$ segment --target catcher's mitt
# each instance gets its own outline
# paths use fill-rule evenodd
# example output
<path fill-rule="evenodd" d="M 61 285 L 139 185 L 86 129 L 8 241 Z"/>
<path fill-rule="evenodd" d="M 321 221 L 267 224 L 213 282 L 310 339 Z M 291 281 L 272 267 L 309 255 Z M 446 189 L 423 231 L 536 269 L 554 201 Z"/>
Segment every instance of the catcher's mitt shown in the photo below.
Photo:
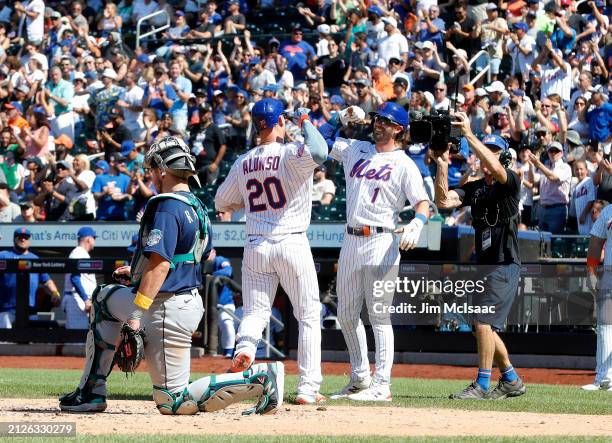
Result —
<path fill-rule="evenodd" d="M 134 373 L 144 356 L 144 341 L 145 335 L 143 329 L 134 330 L 127 323 L 123 325 L 121 332 L 121 338 L 116 350 L 114 361 L 121 370 L 127 374 Z"/>

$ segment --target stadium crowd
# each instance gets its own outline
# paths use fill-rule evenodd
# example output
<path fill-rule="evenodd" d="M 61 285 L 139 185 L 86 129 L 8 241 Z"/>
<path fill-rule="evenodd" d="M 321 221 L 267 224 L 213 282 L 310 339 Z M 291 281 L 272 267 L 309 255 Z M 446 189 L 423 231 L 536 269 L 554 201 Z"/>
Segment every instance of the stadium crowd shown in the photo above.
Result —
<path fill-rule="evenodd" d="M 24 2 L 0 1 L 0 222 L 95 220 L 138 220 L 148 198 L 156 193 L 149 174 L 142 166 L 143 154 L 153 140 L 168 134 L 180 134 L 191 146 L 205 190 L 199 194 L 213 212 L 212 196 L 236 156 L 258 143 L 250 121 L 250 106 L 263 96 L 283 99 L 288 111 L 308 106 L 313 123 L 320 126 L 348 105 L 358 105 L 367 113 L 386 100 L 397 101 L 414 115 L 450 109 L 467 111 L 476 135 L 499 134 L 510 142 L 515 167 L 521 178 L 521 228 L 586 234 L 603 205 L 612 200 L 612 106 L 609 102 L 612 34 L 609 27 L 609 10 L 602 1 L 539 0 L 453 1 L 438 4 L 437 0 L 306 0 L 300 3 L 284 0 L 235 1 L 157 0 L 123 0 L 118 3 L 101 0 L 31 0 Z M 344 180 L 341 169 L 331 161 L 316 171 L 313 220 L 340 220 L 343 209 Z M 450 187 L 480 176 L 479 164 L 463 142 L 449 160 Z M 166 11 L 171 25 L 161 33 L 135 44 L 138 19 L 160 10 Z M 406 152 L 417 164 L 432 194 L 435 169 L 426 145 L 412 144 L 406 135 Z M 470 213 L 463 209 L 447 215 L 447 224 L 470 224 Z M 143 31 L 165 24 L 166 16 L 162 13 L 143 23 Z M 366 125 L 349 129 L 355 137 L 369 137 Z M 295 125 L 287 131 L 294 140 L 301 136 Z M 220 214 L 220 219 L 238 218 L 240 214 Z"/>

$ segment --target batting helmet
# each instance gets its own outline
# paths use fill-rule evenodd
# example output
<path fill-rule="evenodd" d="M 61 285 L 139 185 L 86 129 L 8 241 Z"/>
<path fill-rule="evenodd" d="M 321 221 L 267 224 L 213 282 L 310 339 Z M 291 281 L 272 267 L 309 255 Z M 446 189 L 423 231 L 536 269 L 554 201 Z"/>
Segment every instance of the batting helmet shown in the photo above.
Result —
<path fill-rule="evenodd" d="M 256 129 L 258 132 L 264 129 L 273 128 L 278 122 L 278 120 L 284 110 L 284 106 L 282 102 L 276 99 L 270 98 L 265 98 L 255 103 L 251 111 L 252 120 Z"/>
<path fill-rule="evenodd" d="M 195 164 L 195 158 L 191 153 L 189 148 L 182 139 L 174 136 L 167 136 L 153 143 L 150 147 L 144 158 L 144 168 L 160 168 L 163 172 L 167 172 L 179 177 L 186 178 L 194 175 L 197 179 Z"/>
<path fill-rule="evenodd" d="M 401 106 L 393 102 L 385 102 L 374 112 L 370 112 L 370 116 L 373 117 L 379 116 L 384 117 L 406 129 L 408 125 L 408 114 L 405 109 Z"/>

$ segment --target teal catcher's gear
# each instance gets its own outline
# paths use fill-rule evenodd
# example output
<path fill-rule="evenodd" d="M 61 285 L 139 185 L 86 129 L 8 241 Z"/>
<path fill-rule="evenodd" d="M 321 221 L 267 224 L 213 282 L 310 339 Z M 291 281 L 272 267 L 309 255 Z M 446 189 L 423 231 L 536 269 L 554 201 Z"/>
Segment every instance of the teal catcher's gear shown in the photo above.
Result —
<path fill-rule="evenodd" d="M 142 274 L 146 268 L 148 260 L 142 253 L 144 245 L 146 245 L 150 233 L 147 225 L 145 221 L 153 218 L 158 201 L 166 199 L 173 199 L 178 200 L 193 208 L 199 220 L 199 228 L 192 247 L 187 253 L 177 254 L 172 258 L 171 265 L 171 269 L 174 269 L 178 263 L 200 263 L 207 244 L 209 235 L 208 228 L 209 219 L 206 211 L 201 202 L 192 194 L 184 195 L 176 193 L 164 193 L 153 197 L 147 202 L 142 219 L 137 249 L 131 265 L 132 279 L 132 283 L 137 285 L 141 278 Z"/>

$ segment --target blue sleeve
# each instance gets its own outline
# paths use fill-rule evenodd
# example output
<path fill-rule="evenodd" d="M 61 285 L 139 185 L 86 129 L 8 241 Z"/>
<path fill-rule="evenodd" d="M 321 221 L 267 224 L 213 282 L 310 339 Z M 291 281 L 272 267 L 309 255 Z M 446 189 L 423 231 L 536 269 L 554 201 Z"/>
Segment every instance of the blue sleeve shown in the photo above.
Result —
<path fill-rule="evenodd" d="M 41 284 L 44 284 L 50 280 L 52 280 L 51 279 L 48 273 L 42 273 L 40 274 L 39 275 L 39 279 Z"/>
<path fill-rule="evenodd" d="M 70 280 L 76 290 L 81 298 L 85 301 L 89 299 L 88 295 L 84 289 L 81 282 L 81 277 L 80 273 L 78 274 L 71 274 L 71 278 Z"/>
<path fill-rule="evenodd" d="M 302 123 L 302 130 L 305 140 L 305 144 L 308 148 L 314 161 L 320 165 L 326 161 L 328 156 L 328 146 L 325 139 L 310 121 L 307 120 Z"/>
<path fill-rule="evenodd" d="M 176 250 L 178 236 L 179 222 L 174 214 L 163 211 L 157 211 L 155 215 L 153 222 L 150 228 L 148 239 L 143 251 L 148 257 L 152 252 L 156 253 L 169 262 L 171 262 Z"/>
<path fill-rule="evenodd" d="M 336 139 L 339 134 L 339 130 L 341 123 L 337 114 L 334 114 L 330 120 L 319 127 L 318 129 L 321 134 L 325 140 L 327 144 L 329 149 L 331 149 Z"/>
<path fill-rule="evenodd" d="M 102 188 L 103 186 L 100 179 L 100 176 L 96 176 L 92 185 L 91 191 L 94 193 L 97 193 L 102 192 Z"/>
<path fill-rule="evenodd" d="M 230 278 L 232 278 L 233 273 L 233 269 L 228 259 L 221 256 L 217 256 L 215 260 L 215 264 L 218 269 L 213 272 L 212 275 L 219 276 L 224 276 Z M 223 267 L 220 266 L 224 263 L 227 263 L 227 265 Z"/>

